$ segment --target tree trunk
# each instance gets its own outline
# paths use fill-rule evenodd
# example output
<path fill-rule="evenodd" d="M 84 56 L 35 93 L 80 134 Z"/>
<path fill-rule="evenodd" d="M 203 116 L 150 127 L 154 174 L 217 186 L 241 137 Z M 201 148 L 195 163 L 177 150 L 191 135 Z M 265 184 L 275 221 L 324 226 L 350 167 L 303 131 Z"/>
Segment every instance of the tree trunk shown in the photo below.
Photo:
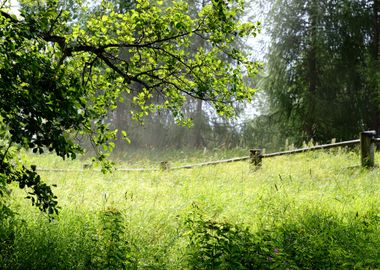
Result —
<path fill-rule="evenodd" d="M 308 139 L 314 139 L 316 131 L 315 129 L 316 117 L 316 103 L 315 105 L 317 91 L 318 81 L 317 58 L 317 51 L 318 19 L 318 1 L 314 0 L 310 4 L 309 10 L 310 30 L 309 28 L 310 34 L 309 47 L 307 63 L 307 79 L 309 84 L 308 87 L 306 110 L 306 116 L 304 130 Z"/>
<path fill-rule="evenodd" d="M 202 109 L 203 101 L 199 99 L 197 101 L 195 115 L 193 120 L 194 122 L 194 132 L 193 146 L 197 148 L 201 148 L 205 146 L 205 144 L 204 139 L 202 135 L 203 121 L 203 111 Z"/>
<path fill-rule="evenodd" d="M 378 62 L 379 60 L 380 32 L 380 0 L 374 0 L 373 9 L 373 38 L 372 51 L 372 55 L 375 61 Z"/>
<path fill-rule="evenodd" d="M 373 5 L 373 15 L 372 22 L 373 26 L 372 41 L 370 51 L 372 62 L 370 68 L 374 70 L 370 71 L 373 75 L 374 73 L 373 78 L 369 78 L 370 80 L 370 92 L 371 90 L 369 104 L 370 102 L 369 121 L 369 128 L 377 131 L 378 135 L 380 132 L 380 108 L 379 103 L 380 99 L 379 92 L 379 86 L 377 83 L 377 76 L 380 76 L 378 71 L 380 67 L 379 58 L 380 34 L 380 0 L 374 0 Z"/>

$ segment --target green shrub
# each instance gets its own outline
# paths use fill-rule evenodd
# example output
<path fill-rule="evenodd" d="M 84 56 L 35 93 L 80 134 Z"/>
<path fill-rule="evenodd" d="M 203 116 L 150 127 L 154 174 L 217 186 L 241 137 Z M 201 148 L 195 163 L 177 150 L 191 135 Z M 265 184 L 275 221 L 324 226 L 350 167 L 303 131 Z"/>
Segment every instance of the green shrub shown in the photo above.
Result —
<path fill-rule="evenodd" d="M 277 229 L 279 244 L 281 246 L 282 260 L 283 267 L 295 269 L 380 269 L 380 243 L 378 234 L 379 232 L 379 214 L 369 213 L 362 216 L 353 216 L 348 220 L 343 220 L 323 212 L 310 211 L 311 213 L 302 217 L 295 221 L 284 224 Z"/>
<path fill-rule="evenodd" d="M 17 228 L 22 224 L 15 219 L 15 213 L 7 206 L 5 201 L 2 200 L 2 196 L 0 194 L 0 269 L 10 269 L 13 263 L 12 261 L 12 257 L 14 250 L 15 235 L 17 231 Z"/>
<path fill-rule="evenodd" d="M 113 269 L 117 270 L 122 269 L 132 269 L 136 268 L 136 263 L 132 255 L 131 249 L 128 242 L 125 237 L 125 221 L 121 213 L 116 208 L 109 208 L 99 213 L 100 229 L 94 239 L 97 248 L 95 251 L 91 264 L 91 268 L 100 269 Z"/>
<path fill-rule="evenodd" d="M 187 218 L 185 223 L 188 230 L 187 234 L 189 238 L 187 264 L 190 269 L 269 269 L 274 262 L 273 257 L 277 252 L 271 241 L 264 236 L 262 237 L 251 233 L 249 229 L 240 225 L 233 224 L 223 221 L 217 221 L 206 218 L 196 207 L 195 209 Z"/>
<path fill-rule="evenodd" d="M 292 219 L 265 229 L 260 228 L 254 233 L 244 226 L 206 218 L 204 213 L 196 207 L 187 217 L 185 222 L 188 238 L 187 265 L 189 269 L 380 269 L 380 215 L 373 211 L 361 215 L 357 214 L 351 217 L 341 218 L 321 211 L 310 209 Z"/>

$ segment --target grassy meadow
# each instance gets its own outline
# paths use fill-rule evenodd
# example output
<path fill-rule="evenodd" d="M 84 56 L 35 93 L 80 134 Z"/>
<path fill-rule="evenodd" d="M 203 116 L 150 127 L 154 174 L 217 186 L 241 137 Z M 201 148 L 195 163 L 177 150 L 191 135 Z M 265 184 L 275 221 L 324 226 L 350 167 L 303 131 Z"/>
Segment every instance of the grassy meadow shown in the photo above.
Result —
<path fill-rule="evenodd" d="M 22 158 L 42 168 L 69 169 L 74 171 L 40 171 L 41 175 L 46 182 L 56 186 L 54 190 L 59 199 L 60 213 L 57 219 L 51 222 L 25 199 L 25 191 L 12 186 L 10 205 L 18 214 L 12 218 L 3 218 L 0 229 L 0 269 L 380 269 L 380 172 L 378 168 L 368 170 L 360 167 L 358 151 L 331 150 L 264 159 L 262 168 L 253 171 L 248 162 L 240 162 L 200 168 L 166 171 L 101 173 L 95 170 L 80 170 L 85 160 L 63 161 L 51 155 L 36 156 L 23 154 Z M 231 157 L 246 154 L 238 151 L 233 153 L 210 154 L 202 152 L 192 156 L 160 156 L 168 160 L 175 160 L 174 165 Z M 134 159 L 116 162 L 116 167 L 157 167 L 160 155 L 150 159 Z M 380 154 L 375 158 L 380 163 Z"/>

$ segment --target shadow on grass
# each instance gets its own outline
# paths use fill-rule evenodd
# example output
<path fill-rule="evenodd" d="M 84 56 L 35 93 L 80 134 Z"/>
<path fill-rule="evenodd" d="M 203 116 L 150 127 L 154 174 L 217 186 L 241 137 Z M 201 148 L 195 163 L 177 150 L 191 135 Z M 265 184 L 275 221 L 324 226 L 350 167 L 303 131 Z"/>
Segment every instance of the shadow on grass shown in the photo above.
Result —
<path fill-rule="evenodd" d="M 197 209 L 185 217 L 185 223 L 177 229 L 183 232 L 174 245 L 185 243 L 186 251 L 173 248 L 173 251 L 181 253 L 182 259 L 174 262 L 168 257 L 168 253 L 157 254 L 165 248 L 150 246 L 156 250 L 142 256 L 139 252 L 144 248 L 149 247 L 149 243 L 135 242 L 127 237 L 128 224 L 117 209 L 108 209 L 97 214 L 96 222 L 91 217 L 77 216 L 60 224 L 40 221 L 34 226 L 11 221 L 14 217 L 4 218 L 0 224 L 0 269 L 173 269 L 376 269 L 380 268 L 380 217 L 378 213 L 370 212 L 339 218 L 333 215 L 312 209 L 305 214 L 271 228 L 263 229 L 253 232 L 246 226 L 208 218 Z M 147 254 L 151 254 L 153 258 L 147 258 Z"/>
<path fill-rule="evenodd" d="M 356 215 L 350 218 L 348 217 L 344 220 L 322 212 L 316 212 L 310 211 L 308 215 L 296 220 L 279 225 L 269 230 L 260 230 L 253 234 L 247 229 L 240 225 L 234 225 L 227 223 L 204 219 L 201 215 L 192 216 L 187 222 L 190 232 L 188 265 L 189 269 L 376 269 L 380 268 L 379 214 L 373 213 L 368 213 L 362 216 Z"/>
<path fill-rule="evenodd" d="M 354 215 L 343 220 L 322 212 L 311 212 L 308 216 L 294 222 L 288 223 L 278 227 L 274 235 L 277 235 L 277 242 L 279 246 L 279 260 L 283 266 L 295 269 L 369 269 L 380 268 L 380 258 L 379 215 L 376 213 L 368 213 L 362 216 Z"/>

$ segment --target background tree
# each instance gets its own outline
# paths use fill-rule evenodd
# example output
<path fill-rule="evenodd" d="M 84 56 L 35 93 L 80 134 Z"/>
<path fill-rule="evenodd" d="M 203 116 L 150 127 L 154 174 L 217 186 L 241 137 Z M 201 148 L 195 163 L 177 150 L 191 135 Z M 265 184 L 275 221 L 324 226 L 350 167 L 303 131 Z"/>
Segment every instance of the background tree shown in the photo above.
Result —
<path fill-rule="evenodd" d="M 305 1 L 291 0 L 293 1 L 273 1 L 270 13 L 270 21 L 271 45 L 268 57 L 267 77 L 264 81 L 263 87 L 267 92 L 270 105 L 270 119 L 274 119 L 282 133 L 284 138 L 292 138 L 296 142 L 313 139 L 320 142 L 325 142 L 332 138 L 343 139 L 351 139 L 364 129 L 380 130 L 379 121 L 379 103 L 378 40 L 379 24 L 378 11 L 379 1 L 317 1 L 313 0 Z"/>

